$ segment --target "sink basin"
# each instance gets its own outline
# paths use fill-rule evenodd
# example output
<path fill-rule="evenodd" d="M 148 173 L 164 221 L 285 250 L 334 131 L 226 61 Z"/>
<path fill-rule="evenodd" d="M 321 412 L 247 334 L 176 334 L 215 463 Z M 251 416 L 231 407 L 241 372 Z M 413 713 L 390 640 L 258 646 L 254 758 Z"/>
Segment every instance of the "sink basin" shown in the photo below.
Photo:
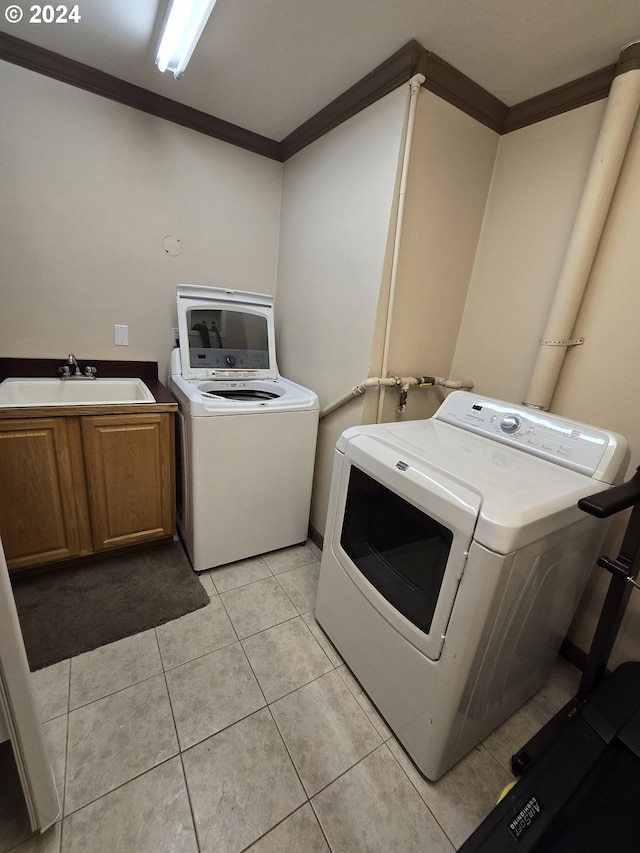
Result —
<path fill-rule="evenodd" d="M 7 378 L 0 385 L 0 408 L 40 406 L 124 405 L 154 403 L 155 399 L 143 381 L 138 378 L 110 378 L 87 380 L 36 378 Z"/>

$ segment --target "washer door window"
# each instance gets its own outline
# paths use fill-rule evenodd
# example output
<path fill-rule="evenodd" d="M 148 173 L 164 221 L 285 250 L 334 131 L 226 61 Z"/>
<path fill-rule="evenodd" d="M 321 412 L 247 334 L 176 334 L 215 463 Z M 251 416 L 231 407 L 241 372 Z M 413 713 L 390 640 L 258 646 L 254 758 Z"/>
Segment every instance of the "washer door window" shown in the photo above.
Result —
<path fill-rule="evenodd" d="M 189 346 L 189 363 L 191 368 L 212 368 L 220 370 L 268 370 L 270 366 L 269 358 L 268 325 L 266 317 L 241 311 L 209 308 L 193 308 L 186 311 Z"/>
<path fill-rule="evenodd" d="M 397 611 L 425 634 L 429 634 L 453 540 L 452 531 L 412 505 L 356 467 L 351 468 L 340 543 L 353 563 L 367 580 Z"/>

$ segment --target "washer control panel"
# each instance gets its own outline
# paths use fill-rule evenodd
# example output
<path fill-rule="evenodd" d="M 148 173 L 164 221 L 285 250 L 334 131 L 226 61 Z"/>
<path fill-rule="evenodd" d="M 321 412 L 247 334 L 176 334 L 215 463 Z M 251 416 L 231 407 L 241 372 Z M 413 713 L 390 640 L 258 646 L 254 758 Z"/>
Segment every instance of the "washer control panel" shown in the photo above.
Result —
<path fill-rule="evenodd" d="M 562 418 L 545 412 L 484 397 L 468 392 L 454 392 L 447 397 L 436 413 L 434 418 L 508 445 L 595 478 L 611 483 L 619 470 L 621 457 L 626 451 L 626 440 L 614 433 Z"/>

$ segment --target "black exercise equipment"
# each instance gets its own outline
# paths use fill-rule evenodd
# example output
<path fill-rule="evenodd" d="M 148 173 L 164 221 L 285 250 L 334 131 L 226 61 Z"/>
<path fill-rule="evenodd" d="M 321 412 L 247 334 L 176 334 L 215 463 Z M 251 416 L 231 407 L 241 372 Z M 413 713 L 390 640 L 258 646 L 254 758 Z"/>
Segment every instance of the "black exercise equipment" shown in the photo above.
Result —
<path fill-rule="evenodd" d="M 636 580 L 640 566 L 640 467 L 632 479 L 621 485 L 578 501 L 580 509 L 603 519 L 633 506 L 618 558 L 601 557 L 597 564 L 608 570 L 612 576 L 577 693 L 512 759 L 512 770 L 520 779 L 467 840 L 457 853 L 622 853 L 640 852 L 640 662 L 624 663 L 608 676 L 605 669 L 633 587 L 640 588 Z"/>

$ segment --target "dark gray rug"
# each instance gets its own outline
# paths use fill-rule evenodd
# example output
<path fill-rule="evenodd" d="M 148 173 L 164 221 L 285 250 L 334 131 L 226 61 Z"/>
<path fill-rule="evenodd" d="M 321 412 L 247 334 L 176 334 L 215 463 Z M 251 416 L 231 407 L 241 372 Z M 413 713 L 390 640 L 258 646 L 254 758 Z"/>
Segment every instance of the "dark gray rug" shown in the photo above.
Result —
<path fill-rule="evenodd" d="M 180 545 L 173 542 L 128 554 L 105 558 L 71 568 L 51 570 L 43 574 L 11 579 L 18 613 L 30 666 L 33 671 L 67 658 L 165 623 L 207 605 L 209 598 Z"/>

